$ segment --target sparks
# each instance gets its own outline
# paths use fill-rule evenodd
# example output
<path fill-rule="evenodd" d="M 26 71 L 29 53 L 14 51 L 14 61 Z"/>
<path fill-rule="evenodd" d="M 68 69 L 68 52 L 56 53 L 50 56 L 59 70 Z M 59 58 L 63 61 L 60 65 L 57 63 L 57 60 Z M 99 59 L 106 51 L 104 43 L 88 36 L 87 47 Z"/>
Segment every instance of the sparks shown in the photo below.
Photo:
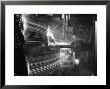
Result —
<path fill-rule="evenodd" d="M 56 41 L 53 33 L 51 29 L 50 30 L 50 26 L 48 26 L 47 33 L 48 45 L 70 45 L 70 43 L 64 42 L 62 40 L 59 42 Z"/>
<path fill-rule="evenodd" d="M 47 35 L 48 45 L 55 45 L 54 41 L 55 43 L 55 39 L 53 33 L 51 31 L 50 26 L 48 26 L 47 33 Z"/>

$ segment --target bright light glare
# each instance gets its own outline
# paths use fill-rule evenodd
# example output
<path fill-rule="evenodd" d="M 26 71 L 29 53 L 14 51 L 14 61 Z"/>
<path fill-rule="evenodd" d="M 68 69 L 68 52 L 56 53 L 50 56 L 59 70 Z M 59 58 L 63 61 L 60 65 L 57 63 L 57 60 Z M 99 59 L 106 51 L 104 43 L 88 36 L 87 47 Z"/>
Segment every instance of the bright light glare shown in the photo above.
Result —
<path fill-rule="evenodd" d="M 22 15 L 23 28 L 22 33 L 24 37 L 25 38 L 26 38 L 25 33 L 27 29 L 27 24 L 26 26 L 27 20 L 25 16 L 26 15 Z"/>
<path fill-rule="evenodd" d="M 79 65 L 79 60 L 78 59 L 74 59 L 75 64 L 78 65 Z"/>
<path fill-rule="evenodd" d="M 48 45 L 71 45 L 69 43 L 61 41 L 62 42 L 57 42 L 55 39 L 54 35 L 50 28 L 50 26 L 48 26 L 47 33 Z M 50 38 L 54 40 L 55 43 L 53 43 L 49 40 Z"/>

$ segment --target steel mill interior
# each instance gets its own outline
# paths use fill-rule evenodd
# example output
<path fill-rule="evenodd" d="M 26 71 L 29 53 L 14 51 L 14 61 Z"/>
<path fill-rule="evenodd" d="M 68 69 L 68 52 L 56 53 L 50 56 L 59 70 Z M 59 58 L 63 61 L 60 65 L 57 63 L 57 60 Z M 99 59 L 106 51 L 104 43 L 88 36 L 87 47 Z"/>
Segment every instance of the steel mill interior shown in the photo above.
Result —
<path fill-rule="evenodd" d="M 97 15 L 95 14 L 14 14 L 14 40 L 15 46 L 14 44 L 15 58 L 14 57 L 15 64 L 15 71 L 22 70 L 24 68 L 19 66 L 23 64 L 21 63 L 26 63 L 23 65 L 26 65 L 26 70 L 23 71 L 27 71 L 27 76 L 97 76 L 97 55 L 96 44 L 97 46 L 96 37 L 96 27 Z M 20 55 L 18 58 L 19 53 L 22 53 L 23 57 L 21 59 Z M 18 52 L 19 49 L 23 50 L 22 51 L 22 52 Z M 25 62 L 21 61 L 25 59 Z M 17 74 L 18 73 L 16 71 L 16 76 Z M 18 67 L 17 69 L 16 67 L 17 65 Z"/>

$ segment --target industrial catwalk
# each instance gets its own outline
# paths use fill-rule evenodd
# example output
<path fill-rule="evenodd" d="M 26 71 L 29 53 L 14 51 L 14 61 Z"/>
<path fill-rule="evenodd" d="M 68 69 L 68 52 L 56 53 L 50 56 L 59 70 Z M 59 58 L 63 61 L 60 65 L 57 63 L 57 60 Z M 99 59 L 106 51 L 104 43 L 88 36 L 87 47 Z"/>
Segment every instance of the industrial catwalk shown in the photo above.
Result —
<path fill-rule="evenodd" d="M 95 23 L 97 20 L 97 14 L 14 14 L 14 75 L 17 76 L 97 76 L 97 47 L 96 32 Z"/>

